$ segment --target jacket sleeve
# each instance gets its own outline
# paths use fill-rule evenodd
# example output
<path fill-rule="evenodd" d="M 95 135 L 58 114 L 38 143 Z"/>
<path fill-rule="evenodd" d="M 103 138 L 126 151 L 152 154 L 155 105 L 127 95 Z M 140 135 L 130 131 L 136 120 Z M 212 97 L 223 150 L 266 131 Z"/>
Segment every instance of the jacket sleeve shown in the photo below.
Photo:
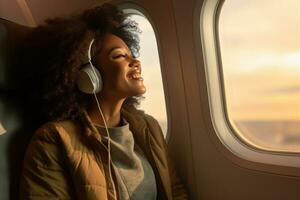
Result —
<path fill-rule="evenodd" d="M 160 143 L 163 147 L 164 151 L 166 155 L 168 168 L 169 168 L 169 172 L 171 183 L 171 187 L 173 200 L 185 200 L 189 199 L 188 196 L 187 190 L 186 189 L 179 177 L 177 173 L 169 153 L 166 141 L 164 137 L 160 126 L 156 119 L 155 119 L 151 116 L 147 116 L 148 125 L 151 124 L 152 124 L 152 128 L 154 132 L 157 132 L 156 136 L 158 139 L 158 143 Z M 149 123 L 149 120 L 150 121 L 152 122 Z"/>
<path fill-rule="evenodd" d="M 49 200 L 54 199 L 73 199 L 71 190 L 72 186 L 72 182 L 69 174 L 67 170 L 63 153 L 60 146 L 57 134 L 47 125 L 39 129 L 32 138 L 27 150 L 24 160 L 23 169 L 21 180 L 21 187 L 20 195 L 21 199 L 32 200 L 41 200 L 45 199 Z"/>

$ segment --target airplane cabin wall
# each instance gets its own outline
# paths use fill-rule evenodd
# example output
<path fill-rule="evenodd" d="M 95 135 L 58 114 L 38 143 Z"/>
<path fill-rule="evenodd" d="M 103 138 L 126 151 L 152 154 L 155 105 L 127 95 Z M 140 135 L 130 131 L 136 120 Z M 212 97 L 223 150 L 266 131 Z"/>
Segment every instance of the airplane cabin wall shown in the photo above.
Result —
<path fill-rule="evenodd" d="M 237 200 L 241 199 L 246 200 L 276 200 L 284 199 L 293 200 L 300 199 L 300 195 L 299 191 L 300 183 L 299 175 L 300 169 L 266 165 L 252 162 L 239 158 L 231 153 L 221 142 L 218 138 L 213 127 L 210 114 L 208 98 L 203 55 L 200 36 L 200 13 L 203 0 L 188 0 L 184 1 L 178 0 L 173 0 L 173 5 L 178 39 L 178 43 L 180 54 L 181 66 L 183 73 L 183 83 L 185 87 L 186 107 L 188 114 L 189 129 L 184 132 L 184 136 L 188 137 L 191 142 L 193 165 L 197 187 L 195 199 L 214 200 Z M 172 131 L 173 139 L 170 144 L 173 153 L 179 150 L 178 146 L 183 136 Z M 279 171 L 293 171 L 294 176 L 281 175 Z M 185 163 L 177 162 L 182 168 L 192 168 L 192 166 L 185 165 Z M 182 148 L 189 148 L 185 146 Z"/>
<path fill-rule="evenodd" d="M 0 0 L 0 17 L 12 21 L 17 22 L 21 24 L 26 25 L 27 23 L 26 19 L 25 19 L 23 14 L 22 13 L 21 8 L 20 8 L 18 3 L 17 0 Z"/>

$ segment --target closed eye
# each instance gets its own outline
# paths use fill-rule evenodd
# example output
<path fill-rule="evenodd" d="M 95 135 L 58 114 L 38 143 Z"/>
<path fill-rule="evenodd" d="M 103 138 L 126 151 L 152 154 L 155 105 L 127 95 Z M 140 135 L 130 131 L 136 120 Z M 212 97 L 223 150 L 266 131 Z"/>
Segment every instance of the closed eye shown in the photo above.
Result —
<path fill-rule="evenodd" d="M 119 54 L 115 56 L 113 56 L 113 59 L 117 59 L 122 57 L 126 58 L 124 57 L 127 57 L 127 54 Z"/>

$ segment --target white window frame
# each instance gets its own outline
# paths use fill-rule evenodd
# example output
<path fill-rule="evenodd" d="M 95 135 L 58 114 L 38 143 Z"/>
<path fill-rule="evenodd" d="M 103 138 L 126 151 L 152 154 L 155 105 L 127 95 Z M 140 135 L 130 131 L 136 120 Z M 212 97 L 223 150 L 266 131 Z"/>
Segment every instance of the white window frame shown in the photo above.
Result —
<path fill-rule="evenodd" d="M 218 20 L 221 7 L 225 0 L 204 0 L 200 16 L 200 33 L 203 55 L 204 53 L 204 61 L 209 103 L 210 113 L 215 132 L 217 136 L 224 146 L 236 156 L 249 161 L 280 166 L 295 167 L 300 167 L 300 154 L 289 152 L 275 152 L 257 148 L 257 145 L 250 142 L 243 138 L 240 133 L 239 137 L 237 131 L 230 122 L 227 112 L 224 91 L 221 59 L 220 58 L 220 52 L 218 34 Z"/>

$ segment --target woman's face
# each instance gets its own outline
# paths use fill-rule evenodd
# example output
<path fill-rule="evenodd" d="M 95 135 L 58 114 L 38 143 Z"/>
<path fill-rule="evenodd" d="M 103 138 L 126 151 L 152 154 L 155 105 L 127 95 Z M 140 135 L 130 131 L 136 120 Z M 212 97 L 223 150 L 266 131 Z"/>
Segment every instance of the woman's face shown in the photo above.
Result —
<path fill-rule="evenodd" d="M 140 61 L 132 57 L 131 52 L 124 41 L 116 35 L 111 34 L 107 34 L 103 38 L 100 51 L 96 56 L 95 61 L 97 68 L 99 68 L 103 81 L 103 88 L 100 94 L 107 95 L 112 95 L 118 98 L 125 98 L 133 96 L 139 96 L 145 93 L 146 89 L 143 83 L 143 79 L 141 76 L 141 68 Z"/>

